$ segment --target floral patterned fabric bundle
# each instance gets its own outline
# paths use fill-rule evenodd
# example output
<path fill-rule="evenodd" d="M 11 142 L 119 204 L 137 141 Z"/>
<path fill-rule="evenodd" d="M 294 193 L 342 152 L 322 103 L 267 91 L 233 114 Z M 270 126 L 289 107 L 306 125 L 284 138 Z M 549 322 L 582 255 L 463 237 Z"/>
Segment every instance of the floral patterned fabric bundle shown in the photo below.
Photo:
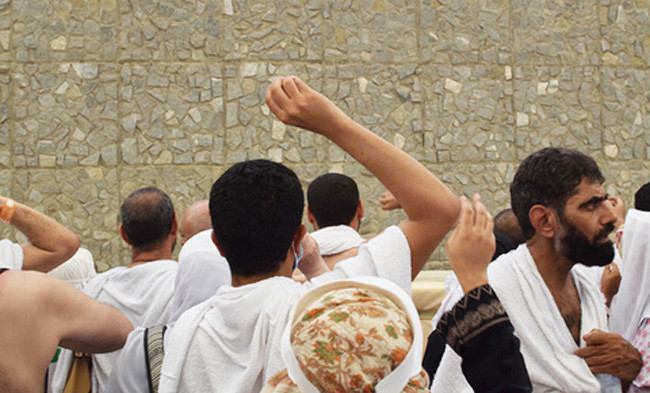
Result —
<path fill-rule="evenodd" d="M 327 292 L 302 310 L 296 310 L 296 318 L 291 330 L 291 347 L 302 372 L 312 385 L 321 392 L 374 392 L 376 384 L 387 376 L 403 361 L 413 344 L 413 328 L 420 328 L 411 326 L 405 312 L 386 296 L 375 289 L 361 286 L 354 286 Z M 270 380 L 262 391 L 264 393 L 301 392 L 285 371 L 279 373 Z M 428 392 L 429 378 L 421 371 L 404 386 L 403 392 Z"/>

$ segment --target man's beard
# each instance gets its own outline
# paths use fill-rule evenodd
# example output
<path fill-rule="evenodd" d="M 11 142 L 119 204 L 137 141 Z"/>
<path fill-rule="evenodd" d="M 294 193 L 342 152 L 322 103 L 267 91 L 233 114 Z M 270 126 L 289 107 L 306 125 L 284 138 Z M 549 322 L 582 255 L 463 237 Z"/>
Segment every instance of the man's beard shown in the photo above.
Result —
<path fill-rule="evenodd" d="M 561 248 L 566 258 L 575 263 L 580 263 L 587 266 L 604 266 L 612 262 L 614 255 L 613 243 L 609 240 L 603 243 L 597 242 L 606 236 L 615 229 L 613 223 L 610 223 L 595 236 L 593 240 L 589 240 L 583 232 L 565 220 L 563 220 L 566 232 L 559 240 Z"/>

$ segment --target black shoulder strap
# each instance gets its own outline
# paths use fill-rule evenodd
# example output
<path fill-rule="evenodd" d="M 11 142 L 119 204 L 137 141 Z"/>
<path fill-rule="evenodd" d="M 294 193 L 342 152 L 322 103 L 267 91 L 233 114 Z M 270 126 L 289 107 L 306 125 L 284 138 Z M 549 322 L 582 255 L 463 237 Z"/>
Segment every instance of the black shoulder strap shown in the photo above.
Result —
<path fill-rule="evenodd" d="M 144 347 L 146 362 L 149 390 L 150 393 L 157 393 L 159 386 L 162 365 L 164 357 L 164 335 L 167 327 L 163 325 L 158 325 L 150 328 L 146 328 L 144 334 Z"/>
<path fill-rule="evenodd" d="M 0 274 L 4 273 L 6 271 L 10 269 L 6 268 L 0 268 Z"/>

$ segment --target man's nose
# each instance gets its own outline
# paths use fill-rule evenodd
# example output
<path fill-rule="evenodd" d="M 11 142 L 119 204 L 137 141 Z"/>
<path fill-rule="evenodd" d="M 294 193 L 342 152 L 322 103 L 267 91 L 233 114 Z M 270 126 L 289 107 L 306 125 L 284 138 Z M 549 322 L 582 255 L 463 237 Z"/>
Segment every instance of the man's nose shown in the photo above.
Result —
<path fill-rule="evenodd" d="M 606 200 L 603 202 L 604 210 L 604 214 L 602 215 L 600 220 L 602 224 L 615 223 L 617 219 L 617 217 L 613 206 L 610 200 Z"/>

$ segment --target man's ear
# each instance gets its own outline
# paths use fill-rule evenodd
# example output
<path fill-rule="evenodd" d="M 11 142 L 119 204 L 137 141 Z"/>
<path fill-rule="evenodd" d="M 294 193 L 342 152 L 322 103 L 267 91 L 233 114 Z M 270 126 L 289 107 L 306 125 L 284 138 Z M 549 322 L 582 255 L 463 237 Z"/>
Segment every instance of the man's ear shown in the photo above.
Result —
<path fill-rule="evenodd" d="M 309 206 L 308 204 L 305 208 L 306 210 L 306 214 L 308 222 L 314 227 L 314 230 L 318 230 L 319 228 L 317 222 L 315 218 L 311 212 L 309 208 Z"/>
<path fill-rule="evenodd" d="M 124 226 L 120 224 L 118 229 L 121 237 L 129 246 L 132 245 L 132 244 L 125 231 L 123 227 Z"/>
<path fill-rule="evenodd" d="M 225 255 L 221 245 L 220 244 L 216 237 L 213 230 L 212 232 L 211 230 L 211 239 L 212 241 L 215 245 L 222 257 L 223 256 Z"/>
<path fill-rule="evenodd" d="M 171 226 L 170 235 L 173 235 L 171 236 L 176 237 L 178 233 L 178 221 L 176 213 L 173 218 L 172 224 Z"/>
<path fill-rule="evenodd" d="M 294 249 L 297 253 L 300 247 L 300 243 L 303 241 L 302 240 L 306 234 L 307 233 L 305 225 L 301 224 L 300 224 L 294 236 L 294 238 L 292 244 L 294 248 Z"/>
<path fill-rule="evenodd" d="M 359 221 L 364 217 L 364 205 L 362 200 L 360 198 L 357 208 L 356 215 Z"/>
<path fill-rule="evenodd" d="M 559 221 L 558 217 L 555 211 L 543 205 L 534 205 L 529 211 L 529 219 L 536 233 L 546 238 L 554 238 L 557 232 Z"/>

